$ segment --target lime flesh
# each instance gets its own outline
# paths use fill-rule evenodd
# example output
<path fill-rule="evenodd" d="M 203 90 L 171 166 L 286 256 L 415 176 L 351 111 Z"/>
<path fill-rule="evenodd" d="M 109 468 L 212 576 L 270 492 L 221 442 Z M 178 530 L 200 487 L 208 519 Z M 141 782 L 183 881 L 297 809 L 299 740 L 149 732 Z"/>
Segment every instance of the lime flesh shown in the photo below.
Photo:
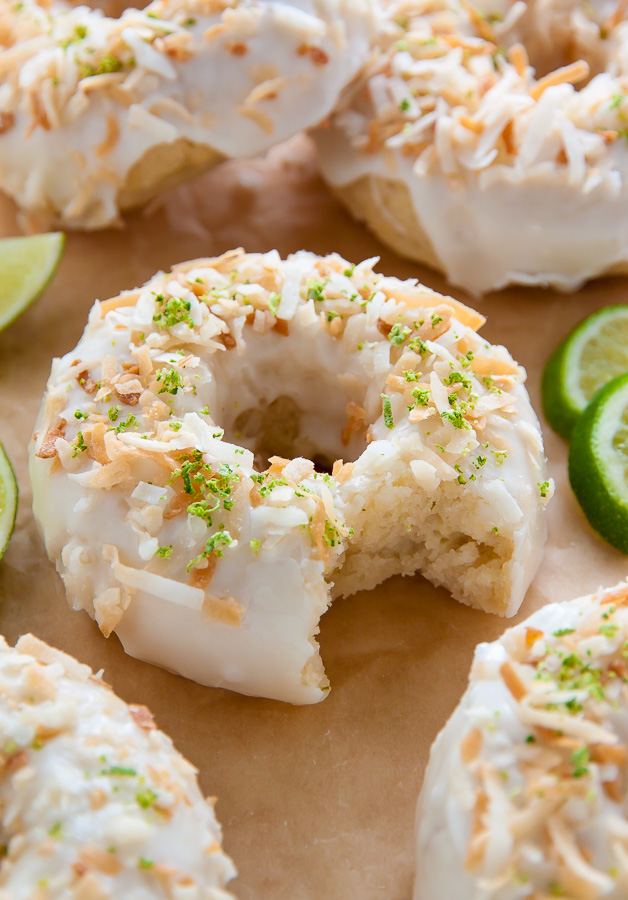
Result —
<path fill-rule="evenodd" d="M 41 294 L 53 276 L 63 251 L 64 237 L 63 233 L 48 233 L 0 240 L 0 331 L 21 314 L 27 306 Z"/>
<path fill-rule="evenodd" d="M 544 414 L 552 428 L 565 439 L 569 439 L 575 425 L 586 406 L 598 390 L 614 378 L 628 371 L 628 304 L 605 307 L 583 321 L 572 331 L 551 356 L 544 370 L 542 384 L 542 397 Z"/>
<path fill-rule="evenodd" d="M 18 499 L 18 490 L 15 475 L 9 460 L 1 444 L 0 445 L 0 559 L 4 555 L 14 528 L 17 511 Z"/>
<path fill-rule="evenodd" d="M 569 476 L 573 491 L 591 525 L 603 538 L 623 553 L 628 554 L 628 373 L 624 373 L 611 381 L 598 391 L 578 420 L 572 433 L 569 457 Z"/>

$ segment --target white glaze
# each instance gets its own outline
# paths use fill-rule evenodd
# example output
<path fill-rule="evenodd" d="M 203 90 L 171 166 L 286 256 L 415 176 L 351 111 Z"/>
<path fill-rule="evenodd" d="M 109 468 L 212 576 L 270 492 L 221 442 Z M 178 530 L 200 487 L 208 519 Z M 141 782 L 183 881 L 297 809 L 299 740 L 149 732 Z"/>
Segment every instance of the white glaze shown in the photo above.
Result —
<path fill-rule="evenodd" d="M 375 28 L 376 10 L 371 0 L 272 0 L 241 0 L 232 7 L 203 0 L 157 0 L 144 11 L 126 10 L 119 22 L 86 7 L 71 8 L 56 3 L 49 14 L 28 0 L 15 12 L 15 4 L 5 3 L 4 18 L 14 35 L 14 44 L 0 55 L 0 74 L 9 66 L 0 85 L 0 113 L 13 124 L 0 134 L 0 187 L 26 211 L 76 227 L 100 228 L 119 219 L 119 191 L 136 187 L 129 173 L 148 151 L 183 139 L 227 157 L 255 156 L 325 117 L 366 57 Z M 134 68 L 124 68 L 107 89 L 89 90 L 98 79 L 81 78 L 81 67 L 112 53 L 116 59 L 134 58 Z M 43 108 L 49 124 L 33 127 L 32 96 Z M 110 116 L 120 135 L 107 153 L 99 149 L 108 134 Z M 250 93 L 261 84 L 267 85 L 268 97 L 247 103 Z M 160 42 L 160 34 L 182 42 L 180 55 Z M 5 64 L 6 56 L 23 50 L 23 59 Z M 27 40 L 44 42 L 28 53 Z"/>
<path fill-rule="evenodd" d="M 367 68 L 349 103 L 332 118 L 332 126 L 315 132 L 323 174 L 332 185 L 341 189 L 368 175 L 404 183 L 413 214 L 427 237 L 439 266 L 451 281 L 477 294 L 511 284 L 551 285 L 561 290 L 575 290 L 585 281 L 628 262 L 625 216 L 627 202 L 628 146 L 618 133 L 624 126 L 623 98 L 627 89 L 625 62 L 628 30 L 622 22 L 605 42 L 591 35 L 593 24 L 578 3 L 557 4 L 528 3 L 522 20 L 494 40 L 507 48 L 519 40 L 529 43 L 534 63 L 559 65 L 567 35 L 574 41 L 573 54 L 581 53 L 596 68 L 608 67 L 578 93 L 569 83 L 547 88 L 537 102 L 529 95 L 535 86 L 532 67 L 519 76 L 512 62 L 500 57 L 496 72 L 488 55 L 480 56 L 466 69 L 454 48 L 446 57 L 416 63 L 416 70 L 424 72 L 425 90 L 437 100 L 436 111 L 428 114 L 424 135 L 429 147 L 410 152 L 397 132 L 372 152 L 365 143 L 368 125 L 379 113 L 382 123 L 399 116 L 398 104 L 403 96 L 402 81 L 379 73 L 381 62 Z M 493 72 L 496 83 L 468 110 L 463 101 L 445 101 L 440 91 L 475 94 L 482 79 Z M 391 231 L 390 242 L 406 231 L 388 207 L 385 195 L 374 187 L 372 200 Z M 443 6 L 456 10 L 459 31 L 480 46 L 487 46 L 454 3 Z M 507 155 L 500 135 L 508 124 L 518 154 Z M 409 55 L 400 51 L 393 59 L 393 72 L 410 70 Z M 415 12 L 414 26 L 431 35 L 429 3 L 424 18 Z M 591 4 L 591 19 L 602 18 L 615 8 L 610 4 Z M 409 129 L 424 125 L 411 107 L 404 118 Z M 461 124 L 467 116 L 483 131 L 479 136 Z M 513 9 L 513 3 L 497 4 L 505 16 Z M 382 39 L 381 61 L 392 54 Z M 615 136 L 608 146 L 600 134 Z M 390 15 L 402 4 L 392 3 Z"/>
<path fill-rule="evenodd" d="M 221 833 L 211 805 L 203 797 L 196 782 L 196 770 L 174 749 L 171 739 L 157 729 L 146 707 L 128 706 L 85 666 L 27 634 L 13 649 L 0 637 L 0 731 L 2 735 L 1 819 L 0 834 L 4 848 L 0 884 L 1 900 L 28 900 L 45 895 L 60 900 L 230 900 L 224 886 L 235 874 L 234 866 L 221 849 Z"/>
<path fill-rule="evenodd" d="M 467 692 L 433 746 L 417 811 L 417 867 L 414 900 L 437 900 L 449 896 L 461 900 L 512 900 L 551 895 L 619 900 L 627 895 L 628 875 L 625 846 L 628 838 L 628 803 L 622 779 L 625 764 L 600 761 L 603 748 L 621 758 L 628 735 L 628 714 L 622 672 L 628 627 L 627 586 L 622 584 L 604 593 L 544 607 L 495 642 L 477 647 Z M 475 865 L 469 862 L 473 812 L 479 786 L 491 785 L 489 805 L 481 815 L 486 851 Z M 528 688 L 523 702 L 516 701 L 502 674 L 502 665 L 511 663 Z M 568 661 L 571 657 L 584 661 L 592 671 L 614 669 L 610 681 L 605 674 L 601 681 L 602 696 L 597 695 L 599 679 L 584 681 Z M 535 674 L 549 649 L 545 672 L 566 672 L 557 694 L 553 682 Z M 474 729 L 481 734 L 481 747 L 463 762 L 464 745 Z M 548 731 L 542 734 L 529 719 L 530 710 L 545 718 Z M 522 823 L 527 815 L 538 824 L 526 833 Z M 588 750 L 585 758 L 570 755 L 584 747 Z M 540 751 L 537 771 L 528 767 Z M 566 701 L 580 703 L 582 709 L 565 707 Z M 615 793 L 615 779 L 619 776 L 619 795 Z M 575 776 L 579 766 L 587 770 Z"/>
<path fill-rule="evenodd" d="M 368 261 L 354 268 L 340 258 L 300 253 L 283 262 L 275 252 L 263 255 L 234 252 L 223 258 L 187 264 L 104 307 L 95 306 L 79 346 L 54 364 L 31 458 L 35 514 L 43 530 L 47 550 L 64 579 L 70 602 L 95 616 L 106 635 L 115 629 L 128 652 L 207 684 L 298 703 L 318 702 L 328 690 L 314 637 L 333 582 L 336 595 L 371 587 L 392 574 L 422 572 L 466 603 L 509 616 L 517 610 L 540 561 L 545 537 L 543 510 L 553 488 L 545 479 L 542 440 L 523 385 L 525 374 L 502 348 L 489 345 L 474 333 L 483 317 L 419 285 L 373 274 Z M 228 465 L 228 507 L 220 500 L 210 523 L 185 510 L 197 498 L 185 493 L 181 473 L 169 477 L 193 447 L 202 453 L 203 465 Z M 177 296 L 190 305 L 184 321 L 162 326 L 159 296 Z M 271 454 L 284 441 L 282 454 L 297 457 L 288 465 L 280 459 L 256 486 L 253 457 Z M 332 477 L 320 474 L 304 456 L 356 461 L 336 468 Z M 225 531 L 233 542 L 195 562 L 210 536 Z M 78 384 L 83 371 L 103 386 L 88 393 Z M 132 408 L 118 398 L 125 380 L 136 393 Z M 424 405 L 416 404 L 410 392 L 423 382 L 428 385 Z M 175 393 L 164 392 L 164 371 L 181 382 Z M 386 426 L 381 394 L 389 397 L 394 427 Z M 410 350 L 411 333 L 425 338 L 422 354 Z M 386 334 L 406 323 L 410 323 L 397 345 Z M 140 375 L 120 372 L 120 364 L 140 366 Z M 46 437 L 62 420 L 64 437 Z M 115 430 L 132 413 L 137 423 Z M 274 402 L 283 405 L 269 424 Z M 79 430 L 90 446 L 80 450 Z M 173 546 L 165 558 L 156 549 Z"/>

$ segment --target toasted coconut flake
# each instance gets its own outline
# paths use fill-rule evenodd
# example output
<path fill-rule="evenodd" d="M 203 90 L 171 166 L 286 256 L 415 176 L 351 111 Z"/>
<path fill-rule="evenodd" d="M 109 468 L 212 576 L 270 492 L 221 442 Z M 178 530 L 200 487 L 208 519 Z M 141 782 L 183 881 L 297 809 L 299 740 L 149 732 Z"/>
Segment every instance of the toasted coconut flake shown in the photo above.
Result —
<path fill-rule="evenodd" d="M 145 730 L 155 730 L 157 726 L 156 725 L 152 714 L 146 706 L 131 704 L 129 708 L 132 718 L 139 727 Z"/>
<path fill-rule="evenodd" d="M 247 43 L 242 41 L 233 41 L 225 44 L 225 49 L 230 53 L 235 56 L 241 57 L 247 54 L 249 50 L 249 47 Z"/>
<path fill-rule="evenodd" d="M 619 0 L 614 11 L 605 21 L 600 30 L 601 34 L 605 33 L 609 34 L 621 23 L 626 20 L 628 11 L 628 0 Z"/>
<path fill-rule="evenodd" d="M 203 568 L 195 567 L 190 571 L 189 583 L 191 586 L 205 590 L 213 578 L 218 560 L 214 553 L 205 559 L 207 565 Z"/>
<path fill-rule="evenodd" d="M 273 475 L 278 475 L 282 474 L 285 467 L 289 464 L 290 460 L 277 456 L 273 456 L 269 458 L 270 465 L 268 469 L 268 474 L 272 476 Z"/>
<path fill-rule="evenodd" d="M 94 868 L 106 875 L 115 875 L 122 870 L 122 863 L 112 853 L 108 853 L 95 846 L 85 846 L 79 853 L 79 861 L 89 868 Z"/>
<path fill-rule="evenodd" d="M 461 324 L 470 328 L 474 331 L 479 330 L 485 323 L 486 319 L 481 314 L 453 298 L 434 294 L 432 299 L 426 291 L 425 295 L 421 293 L 412 295 L 410 298 L 404 294 L 401 298 L 406 305 L 412 308 L 434 308 L 438 306 L 444 306 L 449 308 L 454 316 Z"/>
<path fill-rule="evenodd" d="M 484 818 L 489 806 L 489 799 L 486 793 L 482 791 L 477 791 L 476 798 L 472 817 L 471 834 L 464 864 L 466 869 L 472 871 L 480 865 L 486 851 L 487 837 L 487 833 L 484 824 Z"/>
<path fill-rule="evenodd" d="M 73 887 L 72 900 L 111 900 L 109 893 L 102 887 L 98 878 L 93 872 L 88 872 L 81 876 L 77 884 Z"/>
<path fill-rule="evenodd" d="M 107 155 L 114 149 L 118 142 L 120 135 L 120 130 L 117 117 L 112 112 L 108 112 L 106 118 L 106 135 L 102 142 L 94 147 L 94 154 L 97 158 L 101 158 Z"/>
<path fill-rule="evenodd" d="M 90 487 L 107 490 L 128 480 L 131 474 L 129 462 L 122 458 L 118 458 L 110 463 L 93 470 L 89 478 Z"/>
<path fill-rule="evenodd" d="M 534 628 L 526 627 L 525 631 L 526 637 L 526 647 L 531 648 L 537 640 L 544 637 L 544 632 L 538 629 Z"/>
<path fill-rule="evenodd" d="M 528 688 L 516 670 L 514 666 L 510 661 L 505 661 L 500 668 L 500 673 L 510 692 L 517 701 L 522 700 L 528 693 Z"/>
<path fill-rule="evenodd" d="M 105 440 L 105 425 L 102 423 L 96 423 L 93 427 L 84 429 L 84 439 L 88 449 L 87 452 L 90 457 L 102 465 L 108 464 L 110 460 L 106 451 Z"/>
<path fill-rule="evenodd" d="M 114 391 L 119 400 L 126 405 L 135 406 L 138 402 L 143 391 L 143 387 L 139 379 L 135 379 L 124 383 L 119 382 L 114 386 Z"/>
<path fill-rule="evenodd" d="M 227 350 L 233 349 L 237 346 L 237 342 L 233 336 L 230 332 L 224 332 L 217 336 L 218 338 Z"/>
<path fill-rule="evenodd" d="M 103 789 L 95 788 L 90 793 L 90 807 L 95 810 L 103 808 L 107 801 L 107 796 Z M 80 864 L 86 872 L 87 868 L 84 864 Z"/>
<path fill-rule="evenodd" d="M 617 744 L 613 745 L 605 744 L 592 744 L 590 748 L 591 757 L 597 761 L 606 764 L 611 764 L 621 766 L 625 766 L 628 759 L 628 747 L 624 744 Z"/>
<path fill-rule="evenodd" d="M 90 373 L 86 370 L 84 370 L 75 377 L 82 389 L 88 394 L 92 394 L 96 392 L 98 388 L 97 383 L 92 379 Z"/>
<path fill-rule="evenodd" d="M 588 63 L 582 59 L 569 65 L 560 68 L 550 73 L 539 80 L 530 91 L 530 95 L 533 99 L 538 101 L 547 88 L 564 83 L 576 84 L 586 79 L 590 73 L 590 68 Z"/>
<path fill-rule="evenodd" d="M 474 727 L 466 734 L 460 745 L 460 753 L 463 763 L 467 765 L 477 758 L 481 749 L 483 741 L 482 733 L 479 728 Z"/>
<path fill-rule="evenodd" d="M 364 429 L 366 422 L 366 412 L 362 407 L 352 401 L 348 401 L 346 409 L 347 415 L 347 422 L 342 430 L 341 439 L 343 446 L 347 446 L 350 442 L 354 434 L 358 433 Z"/>
<path fill-rule="evenodd" d="M 240 626 L 244 617 L 244 609 L 238 600 L 232 597 L 217 597 L 209 595 L 205 599 L 203 603 L 202 610 L 203 615 L 207 618 L 231 626 Z"/>
<path fill-rule="evenodd" d="M 516 43 L 509 48 L 508 52 L 508 56 L 520 77 L 525 77 L 529 65 L 529 61 L 526 49 L 522 44 Z"/>
<path fill-rule="evenodd" d="M 313 476 L 314 472 L 314 465 L 311 460 L 298 457 L 289 462 L 283 469 L 282 473 L 285 478 L 296 485 L 305 479 Z"/>
<path fill-rule="evenodd" d="M 621 585 L 619 588 L 604 592 L 601 597 L 600 600 L 601 605 L 611 605 L 622 606 L 628 604 L 628 585 Z"/>
<path fill-rule="evenodd" d="M 243 116 L 249 118 L 257 124 L 261 130 L 270 135 L 274 133 L 275 128 L 274 123 L 270 117 L 261 111 L 254 107 L 242 105 L 237 108 L 237 112 Z"/>
<path fill-rule="evenodd" d="M 287 86 L 288 82 L 286 78 L 282 77 L 277 77 L 266 80 L 252 89 L 244 102 L 244 106 L 250 106 L 258 102 L 275 98 L 279 92 Z"/>
<path fill-rule="evenodd" d="M 49 459 L 57 456 L 56 442 L 58 438 L 63 438 L 65 435 L 65 422 L 48 430 L 36 453 L 36 456 L 43 459 Z"/>
<path fill-rule="evenodd" d="M 121 73 L 104 73 L 84 78 L 78 83 L 78 90 L 85 94 L 91 93 L 95 91 L 105 90 L 109 90 L 114 87 L 120 86 L 125 79 L 125 74 Z"/>
<path fill-rule="evenodd" d="M 124 307 L 135 306 L 141 293 L 140 289 L 139 290 L 127 291 L 109 300 L 99 303 L 98 307 L 101 315 L 103 317 L 109 312 L 114 309 Z"/>
<path fill-rule="evenodd" d="M 355 464 L 351 462 L 347 462 L 334 472 L 334 478 L 338 484 L 342 484 L 347 482 L 352 475 L 354 470 Z"/>
<path fill-rule="evenodd" d="M 205 30 L 203 36 L 205 40 L 209 41 L 213 40 L 221 34 L 228 30 L 228 26 L 224 23 L 216 23 Z"/>
<path fill-rule="evenodd" d="M 93 603 L 96 621 L 101 631 L 105 637 L 109 637 L 121 620 L 130 602 L 130 594 L 121 592 L 120 588 L 112 587 L 104 591 L 95 598 Z"/>
<path fill-rule="evenodd" d="M 289 322 L 285 319 L 281 318 L 277 318 L 274 323 L 272 329 L 275 332 L 283 336 L 287 337 L 289 334 Z"/>
<path fill-rule="evenodd" d="M 308 56 L 316 66 L 325 66 L 329 61 L 329 56 L 322 48 L 304 43 L 300 45 L 297 51 L 298 55 L 303 56 Z"/>
<path fill-rule="evenodd" d="M 476 375 L 515 375 L 519 374 L 520 370 L 519 366 L 511 360 L 500 359 L 478 355 L 471 362 L 471 368 Z"/>
<path fill-rule="evenodd" d="M 461 125 L 474 133 L 479 135 L 483 133 L 484 129 L 484 124 L 480 121 L 469 116 L 465 115 L 461 115 L 458 120 Z"/>

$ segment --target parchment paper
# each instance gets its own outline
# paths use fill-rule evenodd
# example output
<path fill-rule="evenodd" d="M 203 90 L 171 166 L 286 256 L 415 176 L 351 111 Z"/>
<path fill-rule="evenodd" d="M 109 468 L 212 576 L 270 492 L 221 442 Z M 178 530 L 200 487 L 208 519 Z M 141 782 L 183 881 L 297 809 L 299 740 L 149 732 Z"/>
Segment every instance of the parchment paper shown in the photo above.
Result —
<path fill-rule="evenodd" d="M 317 177 L 313 150 L 303 136 L 274 151 L 267 160 L 226 165 L 169 194 L 149 210 L 130 219 L 124 231 L 68 235 L 67 250 L 52 286 L 20 319 L 0 335 L 0 437 L 15 465 L 21 490 L 18 524 L 0 570 L 0 631 L 12 643 L 29 630 L 99 670 L 125 700 L 146 703 L 180 750 L 198 766 L 203 791 L 218 796 L 217 813 L 224 827 L 225 846 L 240 870 L 232 889 L 241 900 L 375 900 L 408 900 L 413 876 L 413 821 L 416 800 L 431 743 L 463 692 L 475 643 L 496 638 L 508 622 L 461 606 L 420 578 L 392 579 L 372 592 L 337 601 L 322 620 L 320 644 L 333 691 L 321 705 L 298 708 L 201 686 L 125 656 L 115 636 L 106 641 L 86 614 L 69 611 L 61 582 L 46 557 L 32 517 L 25 451 L 53 356 L 63 354 L 76 345 L 92 303 L 144 282 L 157 270 L 188 258 L 216 254 L 241 244 L 248 252 L 277 248 L 282 255 L 304 248 L 323 253 L 336 250 L 354 262 L 381 253 L 380 270 L 401 277 L 416 276 L 434 288 L 470 300 L 434 273 L 397 258 L 349 218 Z M 586 524 L 566 481 L 566 446 L 545 426 L 546 450 L 558 489 L 550 511 L 550 538 L 541 568 L 524 604 L 521 617 L 546 602 L 565 599 L 612 584 L 628 573 L 628 560 L 603 543 Z M 581 318 L 602 305 L 626 301 L 628 281 L 616 279 L 591 284 L 575 296 L 518 288 L 474 302 L 489 320 L 483 332 L 490 341 L 506 344 L 528 371 L 532 402 L 540 413 L 539 382 L 543 363 L 560 338 Z M 10 202 L 0 200 L 0 235 L 19 232 Z"/>

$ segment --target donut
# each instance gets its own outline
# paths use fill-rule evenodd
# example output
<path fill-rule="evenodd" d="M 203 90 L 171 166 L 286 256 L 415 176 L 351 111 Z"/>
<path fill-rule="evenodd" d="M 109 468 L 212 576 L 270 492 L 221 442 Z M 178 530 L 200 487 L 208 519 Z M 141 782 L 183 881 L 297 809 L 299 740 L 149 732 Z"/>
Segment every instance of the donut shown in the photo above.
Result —
<path fill-rule="evenodd" d="M 97 229 L 119 222 L 121 212 L 143 204 L 155 194 L 227 158 L 260 154 L 327 115 L 366 57 L 377 19 L 373 0 L 156 0 L 144 10 L 127 9 L 119 19 L 105 17 L 101 11 L 59 3 L 3 0 L 0 11 L 0 188 L 16 201 L 31 228 L 57 223 L 75 228 Z"/>
<path fill-rule="evenodd" d="M 575 290 L 589 278 L 628 271 L 625 213 L 628 200 L 628 156 L 626 118 L 628 111 L 628 27 L 624 3 L 532 2 L 501 0 L 483 6 L 468 0 L 395 0 L 386 4 L 386 20 L 375 56 L 327 126 L 315 131 L 323 174 L 350 211 L 400 254 L 442 271 L 449 281 L 477 294 L 515 283 Z"/>
<path fill-rule="evenodd" d="M 145 286 L 94 306 L 79 345 L 54 363 L 30 454 L 35 513 L 49 554 L 63 578 L 70 603 L 94 616 L 105 636 L 115 630 L 127 652 L 206 684 L 295 703 L 317 703 L 329 690 L 314 635 L 331 597 L 372 588 L 391 575 L 421 573 L 466 604 L 505 616 L 516 612 L 540 561 L 545 537 L 544 511 L 553 488 L 546 476 L 542 440 L 524 385 L 525 374 L 503 347 L 492 346 L 475 332 L 485 321 L 476 311 L 416 283 L 373 273 L 374 259 L 353 265 L 334 253 L 323 258 L 303 251 L 282 261 L 276 251 L 253 255 L 236 250 L 214 259 L 193 260 L 154 277 Z"/>
<path fill-rule="evenodd" d="M 223 887 L 236 874 L 232 863 L 221 849 L 221 831 L 211 805 L 201 796 L 194 769 L 174 748 L 171 739 L 158 730 L 147 707 L 126 704 L 86 666 L 28 634 L 12 648 L 0 637 L 0 724 L 2 736 L 0 785 L 2 852 L 0 891 L 1 900 L 42 900 L 50 898 L 73 900 L 234 900 Z"/>
<path fill-rule="evenodd" d="M 626 776 L 628 721 L 626 650 L 628 646 L 628 583 L 570 602 L 548 604 L 494 642 L 478 645 L 466 693 L 432 748 L 417 814 L 417 868 L 414 900 L 440 900 L 446 896 L 460 900 L 517 900 L 554 897 L 621 900 L 628 892 L 628 796 Z"/>

